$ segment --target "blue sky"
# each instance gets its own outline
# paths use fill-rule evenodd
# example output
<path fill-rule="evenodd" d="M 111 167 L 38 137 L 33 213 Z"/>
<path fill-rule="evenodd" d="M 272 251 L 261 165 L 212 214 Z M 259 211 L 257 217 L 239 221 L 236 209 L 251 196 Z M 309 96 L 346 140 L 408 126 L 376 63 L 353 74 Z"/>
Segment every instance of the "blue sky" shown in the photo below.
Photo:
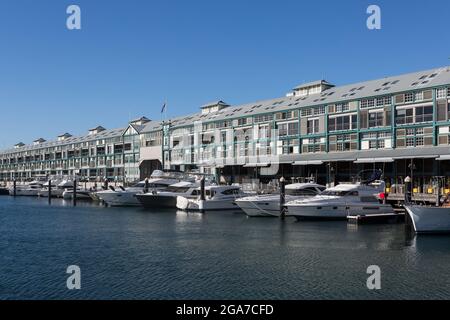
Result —
<path fill-rule="evenodd" d="M 197 112 L 200 105 L 219 99 L 235 104 L 282 96 L 297 84 L 324 78 L 338 85 L 436 67 L 450 64 L 449 18 L 450 2 L 446 0 L 414 1 L 376 1 L 354 0 L 338 1 L 262 0 L 183 0 L 0 0 L 0 149 L 6 148 L 20 141 L 28 143 L 39 137 L 51 139 L 66 131 L 78 135 L 97 125 L 113 128 L 125 126 L 129 119 L 144 115 L 156 120 L 161 119 L 160 110 L 164 100 L 168 100 L 168 117 Z M 82 12 L 82 31 L 66 30 L 66 7 L 71 4 L 80 5 Z M 382 12 L 382 30 L 370 32 L 366 27 L 366 9 L 371 4 L 380 5 Z"/>

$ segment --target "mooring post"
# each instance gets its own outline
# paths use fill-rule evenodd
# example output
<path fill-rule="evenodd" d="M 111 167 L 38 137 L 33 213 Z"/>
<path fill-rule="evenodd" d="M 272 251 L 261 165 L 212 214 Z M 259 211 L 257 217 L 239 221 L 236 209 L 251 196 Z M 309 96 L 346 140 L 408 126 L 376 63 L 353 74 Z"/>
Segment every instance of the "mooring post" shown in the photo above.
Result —
<path fill-rule="evenodd" d="M 284 220 L 286 215 L 286 211 L 284 207 L 285 203 L 285 191 L 286 181 L 284 177 L 281 177 L 280 180 L 280 216 L 282 220 Z"/>
<path fill-rule="evenodd" d="M 74 184 L 73 189 L 73 206 L 76 206 L 77 204 L 77 180 L 75 177 L 73 184 Z"/>
<path fill-rule="evenodd" d="M 13 181 L 13 196 L 16 197 L 17 187 L 17 182 L 15 178 Z"/>
<path fill-rule="evenodd" d="M 48 182 L 48 203 L 51 204 L 52 192 L 52 183 L 51 178 Z"/>
<path fill-rule="evenodd" d="M 205 192 L 205 177 L 202 177 L 201 181 L 200 182 L 200 198 L 199 209 L 201 213 L 204 213 L 204 203 L 206 199 Z"/>
<path fill-rule="evenodd" d="M 145 180 L 144 193 L 148 193 L 149 191 L 149 180 L 147 177 Z"/>
<path fill-rule="evenodd" d="M 405 192 L 404 190 L 405 196 L 405 200 L 404 198 L 405 204 L 410 204 L 412 199 L 412 192 L 411 183 L 411 179 L 408 175 L 405 179 Z"/>

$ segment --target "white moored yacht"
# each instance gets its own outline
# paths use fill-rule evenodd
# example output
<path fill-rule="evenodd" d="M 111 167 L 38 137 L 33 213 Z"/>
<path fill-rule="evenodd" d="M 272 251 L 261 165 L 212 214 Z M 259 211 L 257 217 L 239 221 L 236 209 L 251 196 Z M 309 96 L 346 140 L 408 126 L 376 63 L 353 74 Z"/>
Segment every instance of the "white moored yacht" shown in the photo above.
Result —
<path fill-rule="evenodd" d="M 110 185 L 109 190 L 96 192 L 96 196 L 107 204 L 111 206 L 139 206 L 140 203 L 136 197 L 136 194 L 143 193 L 146 185 L 146 181 L 142 181 L 131 187 L 127 188 L 119 187 L 115 188 Z M 148 186 L 150 191 L 152 192 L 160 190 L 164 190 L 171 185 L 179 181 L 175 179 L 165 178 L 156 178 L 148 180 Z"/>
<path fill-rule="evenodd" d="M 16 185 L 16 196 L 38 196 L 39 192 L 43 187 L 43 182 L 39 181 L 33 181 L 26 185 Z M 10 188 L 9 189 L 9 193 L 10 195 L 14 195 L 14 188 L 12 187 Z"/>
<path fill-rule="evenodd" d="M 177 197 L 182 196 L 188 199 L 192 199 L 197 198 L 200 192 L 199 189 L 199 183 L 183 181 L 172 185 L 163 190 L 139 194 L 135 194 L 137 199 L 144 207 L 149 209 L 156 208 L 177 208 Z"/>
<path fill-rule="evenodd" d="M 91 191 L 87 189 L 81 188 L 83 189 L 78 189 L 77 187 L 76 195 L 77 199 L 82 200 L 92 200 L 90 195 L 91 193 Z M 62 198 L 66 200 L 70 200 L 73 199 L 74 194 L 74 190 L 72 187 L 71 189 L 67 189 L 63 192 L 62 197 Z"/>
<path fill-rule="evenodd" d="M 239 186 L 205 186 L 205 200 L 200 199 L 201 196 L 197 196 L 196 198 L 192 199 L 182 196 L 177 196 L 177 208 L 181 210 L 192 211 L 202 211 L 225 210 L 239 210 L 239 208 L 236 204 L 235 201 L 240 198 L 247 196 L 247 194 L 242 191 Z M 200 194 L 200 189 L 198 189 L 198 193 Z"/>
<path fill-rule="evenodd" d="M 344 183 L 328 189 L 316 196 L 305 200 L 298 200 L 287 203 L 288 215 L 294 216 L 298 219 L 345 219 L 349 216 L 379 214 L 393 213 L 393 209 L 391 205 L 381 204 L 378 196 L 385 191 L 385 186 L 384 182 L 374 182 L 369 184 L 355 183 L 357 184 L 348 184 Z"/>
<path fill-rule="evenodd" d="M 267 194 L 265 195 L 260 195 L 241 198 L 236 200 L 236 204 L 250 217 L 276 217 L 280 216 L 280 194 Z M 326 187 L 315 183 L 296 183 L 285 186 L 286 190 L 285 199 L 286 203 L 292 201 L 306 199 L 316 196 L 326 189 Z"/>
<path fill-rule="evenodd" d="M 73 181 L 71 180 L 53 181 L 52 179 L 52 188 L 51 193 L 52 197 L 56 197 L 60 198 L 63 194 L 66 189 L 72 189 L 73 187 Z M 43 188 L 39 191 L 38 195 L 41 197 L 48 197 L 49 193 L 49 182 L 46 182 L 43 186 Z"/>
<path fill-rule="evenodd" d="M 450 233 L 450 207 L 432 207 L 413 205 L 404 205 L 405 208 L 413 223 L 413 226 L 416 233 Z"/>

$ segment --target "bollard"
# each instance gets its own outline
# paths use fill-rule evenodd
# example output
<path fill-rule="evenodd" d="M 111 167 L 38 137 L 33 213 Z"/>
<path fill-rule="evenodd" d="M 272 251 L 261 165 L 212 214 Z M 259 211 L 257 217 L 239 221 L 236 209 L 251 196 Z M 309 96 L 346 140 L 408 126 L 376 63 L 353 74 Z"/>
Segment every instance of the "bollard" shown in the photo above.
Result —
<path fill-rule="evenodd" d="M 283 176 L 280 179 L 280 216 L 282 220 L 284 220 L 286 215 L 286 211 L 284 207 L 285 203 L 285 190 L 286 182 Z"/>
<path fill-rule="evenodd" d="M 74 183 L 73 190 L 73 206 L 76 207 L 77 203 L 77 179 L 74 179 L 73 185 Z"/>
<path fill-rule="evenodd" d="M 17 189 L 17 182 L 15 178 L 13 181 L 13 196 L 16 197 Z"/>
<path fill-rule="evenodd" d="M 204 213 L 204 203 L 206 199 L 205 194 L 205 179 L 203 176 L 200 182 L 200 196 L 199 209 L 201 213 Z"/>
<path fill-rule="evenodd" d="M 48 203 L 51 204 L 52 190 L 52 182 L 50 179 L 48 182 L 49 186 L 48 184 Z"/>
<path fill-rule="evenodd" d="M 149 192 L 149 180 L 147 177 L 145 180 L 144 192 L 145 194 Z"/>

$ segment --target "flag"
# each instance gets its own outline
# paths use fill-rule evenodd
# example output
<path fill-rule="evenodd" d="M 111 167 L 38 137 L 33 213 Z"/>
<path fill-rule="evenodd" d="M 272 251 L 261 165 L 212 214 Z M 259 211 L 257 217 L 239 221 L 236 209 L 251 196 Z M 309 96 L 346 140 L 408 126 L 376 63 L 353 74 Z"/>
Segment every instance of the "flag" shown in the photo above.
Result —
<path fill-rule="evenodd" d="M 166 103 L 164 103 L 163 107 L 162 105 L 161 113 L 163 113 L 165 111 L 166 107 Z"/>

